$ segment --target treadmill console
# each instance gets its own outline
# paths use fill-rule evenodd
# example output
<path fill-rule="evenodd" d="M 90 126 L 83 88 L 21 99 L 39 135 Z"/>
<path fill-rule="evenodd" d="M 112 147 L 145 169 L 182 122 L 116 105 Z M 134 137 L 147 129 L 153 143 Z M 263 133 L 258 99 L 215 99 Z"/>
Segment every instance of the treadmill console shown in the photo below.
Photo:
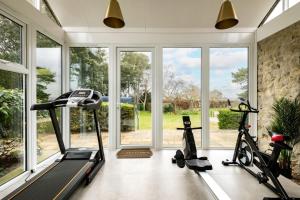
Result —
<path fill-rule="evenodd" d="M 73 91 L 68 98 L 68 101 L 66 106 L 69 107 L 78 107 L 78 103 L 83 101 L 87 99 L 91 99 L 93 95 L 93 90 L 89 89 L 80 89 Z"/>

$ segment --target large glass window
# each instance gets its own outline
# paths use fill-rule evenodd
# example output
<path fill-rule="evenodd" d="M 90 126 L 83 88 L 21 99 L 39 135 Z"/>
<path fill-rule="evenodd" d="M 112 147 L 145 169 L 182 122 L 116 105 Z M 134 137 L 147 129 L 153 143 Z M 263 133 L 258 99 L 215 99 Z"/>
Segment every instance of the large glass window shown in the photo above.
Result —
<path fill-rule="evenodd" d="M 210 130 L 210 147 L 234 147 L 237 135 L 237 131 L 239 118 L 239 113 L 230 112 L 227 106 L 227 99 L 231 100 L 233 106 L 238 105 L 240 97 L 248 99 L 248 48 L 210 48 L 210 91 L 209 95 L 210 103 L 209 116 L 210 122 L 209 126 Z"/>
<path fill-rule="evenodd" d="M 10 180 L 25 171 L 25 117 L 24 113 L 25 105 L 24 75 L 17 73 L 0 70 L 0 185 Z"/>
<path fill-rule="evenodd" d="M 102 96 L 102 104 L 101 108 L 98 113 L 99 115 L 99 119 L 102 132 L 103 145 L 106 146 L 108 145 L 108 114 L 109 110 L 108 85 L 108 48 L 99 48 L 72 47 L 70 50 L 70 87 L 73 91 L 78 88 L 87 88 L 95 90 L 101 92 Z M 80 109 L 71 109 L 70 114 L 71 147 L 97 147 L 97 138 L 95 130 L 95 124 L 94 124 L 92 112 L 84 111 Z"/>
<path fill-rule="evenodd" d="M 128 49 L 119 52 L 120 66 L 119 65 L 120 73 L 119 97 L 120 101 L 119 117 L 120 127 L 120 145 L 125 145 L 150 146 L 152 143 L 152 107 L 151 109 L 152 95 L 152 51 L 148 50 Z"/>
<path fill-rule="evenodd" d="M 47 102 L 56 98 L 61 95 L 62 89 L 62 46 L 53 40 L 46 36 L 38 32 L 37 33 L 37 43 L 36 56 L 37 90 L 37 103 Z M 37 154 L 38 162 L 40 162 L 59 151 L 58 144 L 48 111 L 37 111 Z M 57 113 L 58 118 L 61 119 L 61 112 L 59 109 Z"/>
<path fill-rule="evenodd" d="M 16 63 L 22 63 L 22 26 L 0 14 L 0 59 Z"/>
<path fill-rule="evenodd" d="M 6 17 L 0 14 L 0 186 L 25 171 L 25 132 L 26 128 L 25 113 L 25 76 L 24 74 L 1 70 L 2 66 L 6 67 L 6 62 L 10 62 L 10 67 L 15 63 L 22 64 L 22 31 L 23 27 Z"/>
<path fill-rule="evenodd" d="M 183 127 L 182 116 L 186 115 L 190 116 L 191 122 L 193 127 L 197 127 L 201 126 L 201 48 L 164 48 L 163 51 L 163 145 L 166 147 L 177 147 L 182 145 L 182 136 L 183 132 L 180 130 L 176 130 L 177 127 Z M 201 146 L 201 130 L 194 130 L 193 132 L 197 146 Z"/>

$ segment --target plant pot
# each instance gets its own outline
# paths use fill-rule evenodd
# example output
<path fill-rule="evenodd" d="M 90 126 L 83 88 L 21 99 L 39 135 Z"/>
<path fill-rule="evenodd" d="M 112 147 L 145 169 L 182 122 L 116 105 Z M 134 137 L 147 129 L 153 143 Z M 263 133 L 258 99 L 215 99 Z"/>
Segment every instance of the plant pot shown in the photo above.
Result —
<path fill-rule="evenodd" d="M 290 168 L 283 168 L 285 169 L 281 169 L 280 174 L 289 179 L 290 179 L 294 178 L 292 176 L 292 169 Z"/>

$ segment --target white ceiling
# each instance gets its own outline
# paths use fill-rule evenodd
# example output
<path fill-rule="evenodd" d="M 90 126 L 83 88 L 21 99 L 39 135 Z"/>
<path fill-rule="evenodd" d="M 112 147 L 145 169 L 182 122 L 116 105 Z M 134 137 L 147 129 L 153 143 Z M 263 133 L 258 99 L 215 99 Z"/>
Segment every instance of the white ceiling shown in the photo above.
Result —
<path fill-rule="evenodd" d="M 118 0 L 126 23 L 126 28 L 189 28 L 193 29 L 204 28 L 213 28 L 222 2 L 222 0 Z M 51 7 L 61 23 L 63 27 L 93 27 L 102 28 L 106 26 L 102 23 L 109 0 L 48 0 Z M 276 0 L 232 0 L 237 14 L 240 21 L 237 28 L 256 28 L 261 21 Z"/>

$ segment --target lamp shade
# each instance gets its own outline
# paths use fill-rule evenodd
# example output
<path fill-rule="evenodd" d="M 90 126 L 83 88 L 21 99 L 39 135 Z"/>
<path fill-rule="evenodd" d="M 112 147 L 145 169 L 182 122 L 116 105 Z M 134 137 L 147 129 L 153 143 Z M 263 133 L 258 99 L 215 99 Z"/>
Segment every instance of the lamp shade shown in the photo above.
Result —
<path fill-rule="evenodd" d="M 234 9 L 232 4 L 229 0 L 225 0 L 222 4 L 222 5 L 220 9 L 216 24 L 215 23 L 215 28 L 218 29 L 227 29 L 232 27 L 236 25 L 239 21 L 237 17 Z"/>
<path fill-rule="evenodd" d="M 119 4 L 117 0 L 110 0 L 109 6 L 108 6 L 105 17 L 103 21 L 104 24 L 109 27 L 114 28 L 121 28 L 125 26 L 125 23 L 122 14 Z"/>

